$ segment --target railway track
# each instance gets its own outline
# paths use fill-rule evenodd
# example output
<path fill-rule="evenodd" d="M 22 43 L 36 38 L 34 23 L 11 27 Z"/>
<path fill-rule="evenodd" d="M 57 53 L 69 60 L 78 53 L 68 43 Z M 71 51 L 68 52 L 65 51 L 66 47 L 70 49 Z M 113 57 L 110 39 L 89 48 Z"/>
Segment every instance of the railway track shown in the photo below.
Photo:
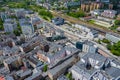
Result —
<path fill-rule="evenodd" d="M 103 27 L 92 24 L 89 23 L 81 20 L 79 19 L 74 18 L 61 13 L 61 14 L 54 11 L 51 11 L 51 12 L 54 16 L 63 18 L 68 21 L 72 23 L 77 24 L 83 25 L 91 29 L 94 29 L 98 31 L 103 34 L 105 34 L 109 32 L 114 34 L 116 32 L 111 31 L 113 30 L 108 30 L 108 29 Z"/>

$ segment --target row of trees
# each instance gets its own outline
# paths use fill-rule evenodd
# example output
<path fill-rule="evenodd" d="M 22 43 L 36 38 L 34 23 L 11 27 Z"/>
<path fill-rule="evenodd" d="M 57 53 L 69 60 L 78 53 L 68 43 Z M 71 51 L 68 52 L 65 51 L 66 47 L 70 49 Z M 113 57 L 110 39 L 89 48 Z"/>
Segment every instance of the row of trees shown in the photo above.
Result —
<path fill-rule="evenodd" d="M 111 42 L 107 39 L 104 38 L 103 40 L 98 40 L 98 43 L 104 42 L 103 43 L 107 44 L 107 49 L 111 51 L 111 53 L 112 53 L 117 56 L 120 56 L 120 41 L 117 43 L 111 44 Z"/>
<path fill-rule="evenodd" d="M 120 41 L 116 43 L 111 44 L 111 42 L 107 39 L 104 38 L 103 40 L 98 40 L 98 43 L 101 44 L 101 42 L 105 43 L 108 50 L 110 50 L 112 54 L 117 55 L 115 56 L 120 56 Z"/>
<path fill-rule="evenodd" d="M 36 12 L 39 12 L 37 13 L 45 19 L 48 20 L 48 18 L 51 19 L 53 18 L 53 16 L 50 11 L 49 11 L 45 8 L 41 6 L 34 5 L 30 5 L 29 7 L 28 5 L 28 9 L 30 9 Z"/>
<path fill-rule="evenodd" d="M 104 38 L 102 41 L 103 43 L 110 44 L 110 41 L 109 40 Z"/>
<path fill-rule="evenodd" d="M 51 20 L 53 17 L 53 16 L 49 11 L 41 10 L 40 12 L 39 10 L 39 15 L 44 16 L 46 16 L 50 18 Z"/>
<path fill-rule="evenodd" d="M 31 5 L 30 8 L 31 9 L 37 12 L 38 12 L 39 15 L 43 17 L 43 18 L 47 20 L 48 18 L 51 19 L 53 18 L 53 16 L 50 11 L 49 11 L 41 6 Z"/>
<path fill-rule="evenodd" d="M 114 55 L 119 56 L 120 56 L 120 40 L 119 42 L 112 45 L 111 44 L 107 44 L 107 47 Z"/>
<path fill-rule="evenodd" d="M 68 12 L 67 15 L 77 18 L 84 17 L 85 15 L 86 14 L 82 11 L 78 11 L 80 12 Z"/>

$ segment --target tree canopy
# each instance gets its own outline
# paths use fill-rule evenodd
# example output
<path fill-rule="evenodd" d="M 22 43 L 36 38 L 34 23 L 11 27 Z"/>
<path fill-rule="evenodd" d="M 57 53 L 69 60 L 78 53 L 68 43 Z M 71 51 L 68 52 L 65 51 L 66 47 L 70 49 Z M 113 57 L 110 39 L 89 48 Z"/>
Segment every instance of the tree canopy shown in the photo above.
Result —
<path fill-rule="evenodd" d="M 114 24 L 115 22 L 115 25 L 120 25 L 120 20 L 115 20 Z"/>
<path fill-rule="evenodd" d="M 120 40 L 119 42 L 112 45 L 110 44 L 107 45 L 107 47 L 114 55 L 119 56 L 120 56 Z"/>
<path fill-rule="evenodd" d="M 70 12 L 66 14 L 70 16 L 77 18 L 86 16 L 84 15 L 86 14 L 82 11 L 78 11 L 80 12 Z"/>
<path fill-rule="evenodd" d="M 44 65 L 43 70 L 45 73 L 47 71 L 48 67 L 48 65 Z"/>

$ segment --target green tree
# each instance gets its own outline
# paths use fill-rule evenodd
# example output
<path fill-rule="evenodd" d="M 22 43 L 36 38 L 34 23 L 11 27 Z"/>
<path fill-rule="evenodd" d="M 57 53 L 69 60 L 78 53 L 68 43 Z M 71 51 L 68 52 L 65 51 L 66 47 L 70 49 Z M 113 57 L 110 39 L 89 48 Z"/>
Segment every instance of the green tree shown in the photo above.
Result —
<path fill-rule="evenodd" d="M 109 43 L 111 42 L 109 40 L 104 38 L 102 41 L 104 43 L 110 44 Z"/>
<path fill-rule="evenodd" d="M 110 27 L 111 30 L 115 30 L 115 32 L 118 27 L 118 25 L 112 25 L 114 26 Z"/>
<path fill-rule="evenodd" d="M 17 29 L 21 34 L 22 32 L 22 30 L 19 24 L 18 25 Z"/>
<path fill-rule="evenodd" d="M 72 77 L 72 73 L 68 72 L 66 75 L 66 76 L 69 80 L 73 80 Z"/>
<path fill-rule="evenodd" d="M 3 22 L 1 18 L 0 19 L 0 30 L 4 30 Z"/>
<path fill-rule="evenodd" d="M 120 20 L 115 20 L 114 24 L 115 22 L 115 25 L 120 25 Z"/>
<path fill-rule="evenodd" d="M 107 49 L 110 50 L 111 50 L 112 46 L 111 44 L 107 44 Z"/>
<path fill-rule="evenodd" d="M 68 12 L 67 15 L 77 18 L 84 17 L 85 15 L 86 14 L 82 11 L 78 11 L 80 12 Z"/>
<path fill-rule="evenodd" d="M 47 20 L 49 19 L 45 16 L 43 16 L 43 19 Z"/>
<path fill-rule="evenodd" d="M 4 30 L 4 29 L 3 25 L 0 25 L 0 30 Z"/>
<path fill-rule="evenodd" d="M 89 20 L 88 22 L 92 24 L 96 23 L 95 22 L 94 20 Z"/>
<path fill-rule="evenodd" d="M 16 36 L 20 36 L 21 33 L 19 32 L 21 31 L 15 30 L 13 32 Z"/>
<path fill-rule="evenodd" d="M 53 14 L 52 16 L 51 12 L 44 10 L 40 10 L 39 13 L 39 15 L 48 17 L 48 18 L 52 19 L 53 18 Z"/>
<path fill-rule="evenodd" d="M 101 44 L 101 40 L 99 38 L 98 43 Z"/>
<path fill-rule="evenodd" d="M 44 65 L 43 70 L 45 73 L 47 71 L 48 67 L 48 65 Z"/>
<path fill-rule="evenodd" d="M 22 32 L 20 25 L 18 23 L 17 28 L 17 29 L 12 32 L 17 36 L 21 36 L 19 35 L 23 33 Z"/>
<path fill-rule="evenodd" d="M 120 56 L 120 40 L 119 42 L 114 44 L 113 46 L 112 44 L 111 51 L 112 53 L 117 56 Z"/>

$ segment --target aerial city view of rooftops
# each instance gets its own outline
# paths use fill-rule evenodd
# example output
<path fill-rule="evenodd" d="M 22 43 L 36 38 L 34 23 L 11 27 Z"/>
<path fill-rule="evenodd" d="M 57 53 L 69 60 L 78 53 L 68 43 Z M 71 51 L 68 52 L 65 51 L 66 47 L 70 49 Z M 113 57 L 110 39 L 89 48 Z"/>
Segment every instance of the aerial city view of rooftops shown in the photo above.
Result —
<path fill-rule="evenodd" d="M 0 0 L 0 80 L 120 80 L 120 0 Z"/>

